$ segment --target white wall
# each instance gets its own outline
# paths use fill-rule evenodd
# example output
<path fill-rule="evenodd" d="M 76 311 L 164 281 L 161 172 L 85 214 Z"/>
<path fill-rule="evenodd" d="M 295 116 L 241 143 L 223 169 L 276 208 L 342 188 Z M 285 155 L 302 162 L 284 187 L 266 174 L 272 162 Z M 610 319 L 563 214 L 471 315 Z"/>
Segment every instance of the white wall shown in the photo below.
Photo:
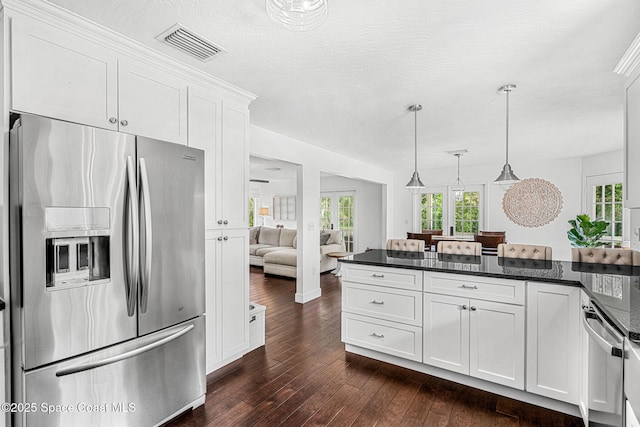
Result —
<path fill-rule="evenodd" d="M 563 197 L 563 207 L 558 217 L 553 221 L 545 226 L 533 228 L 524 227 L 511 222 L 506 216 L 502 208 L 502 200 L 504 192 L 500 186 L 492 183 L 499 174 L 503 164 L 497 164 L 478 166 L 465 166 L 463 156 L 461 166 L 461 178 L 466 185 L 477 184 L 485 184 L 486 203 L 484 229 L 489 230 L 505 230 L 508 242 L 546 245 L 552 247 L 554 259 L 570 260 L 570 246 L 565 232 L 570 228 L 568 221 L 583 211 L 583 186 L 587 175 L 615 172 L 622 169 L 622 153 L 618 151 L 584 159 L 579 157 L 538 162 L 512 162 L 513 171 L 522 179 L 529 178 L 540 178 L 551 182 L 558 187 Z M 412 196 L 408 191 L 399 187 L 395 194 L 396 215 L 393 221 L 394 237 L 405 237 L 407 231 L 412 231 L 414 218 L 419 208 L 414 212 Z M 456 180 L 456 168 L 453 161 L 451 167 L 421 171 L 422 180 L 428 186 L 449 186 Z M 396 182 L 408 181 L 412 171 L 407 170 L 396 174 Z M 471 152 L 465 156 L 473 156 Z"/>
<path fill-rule="evenodd" d="M 318 247 L 320 215 L 320 170 L 329 173 L 378 183 L 383 186 L 383 212 L 385 235 L 392 228 L 390 222 L 393 218 L 394 177 L 392 172 L 350 158 L 251 124 L 250 154 L 261 157 L 282 160 L 299 165 L 297 179 L 298 255 L 298 273 L 296 285 L 296 301 L 302 303 L 321 296 L 319 277 L 319 251 Z"/>
<path fill-rule="evenodd" d="M 357 232 L 355 236 L 354 247 L 354 252 L 362 252 L 367 248 L 381 248 L 385 246 L 381 243 L 386 241 L 386 233 L 383 237 L 383 206 L 382 202 L 383 198 L 382 187 L 380 184 L 336 176 L 331 177 L 321 177 L 320 184 L 320 192 L 343 191 L 355 191 L 356 222 Z"/>

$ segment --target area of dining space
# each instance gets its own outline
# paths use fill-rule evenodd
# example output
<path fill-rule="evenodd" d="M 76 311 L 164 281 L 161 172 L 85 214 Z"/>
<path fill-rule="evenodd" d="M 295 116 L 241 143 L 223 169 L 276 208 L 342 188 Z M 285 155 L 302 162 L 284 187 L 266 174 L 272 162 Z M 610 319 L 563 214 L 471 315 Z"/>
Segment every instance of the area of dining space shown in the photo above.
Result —
<path fill-rule="evenodd" d="M 506 235 L 506 231 L 480 231 L 476 234 L 455 234 L 451 233 L 448 235 L 443 234 L 443 230 L 424 230 L 420 233 L 407 232 L 407 240 L 414 240 L 424 242 L 424 251 L 439 252 L 456 251 L 460 254 L 471 255 L 479 255 L 498 256 L 498 245 L 507 243 Z"/>

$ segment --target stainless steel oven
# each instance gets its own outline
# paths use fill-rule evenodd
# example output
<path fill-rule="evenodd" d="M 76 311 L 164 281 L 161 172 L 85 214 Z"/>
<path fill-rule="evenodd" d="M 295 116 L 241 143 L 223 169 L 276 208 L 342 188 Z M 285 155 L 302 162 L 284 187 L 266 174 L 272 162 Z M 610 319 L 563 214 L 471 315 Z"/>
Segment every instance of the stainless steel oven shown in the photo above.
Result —
<path fill-rule="evenodd" d="M 583 307 L 583 327 L 589 336 L 588 351 L 588 418 L 590 426 L 623 426 L 624 401 L 623 396 L 623 385 L 624 337 L 614 326 L 610 324 L 600 310 L 592 303 L 587 307 Z"/>

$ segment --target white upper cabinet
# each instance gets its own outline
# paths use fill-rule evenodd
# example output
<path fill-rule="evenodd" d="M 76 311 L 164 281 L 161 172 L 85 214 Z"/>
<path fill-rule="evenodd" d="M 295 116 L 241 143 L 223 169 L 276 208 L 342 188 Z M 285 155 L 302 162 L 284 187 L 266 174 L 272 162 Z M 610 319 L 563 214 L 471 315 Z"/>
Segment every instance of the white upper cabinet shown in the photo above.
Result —
<path fill-rule="evenodd" d="M 24 16 L 12 18 L 11 25 L 11 70 L 12 74 L 11 109 L 108 129 L 117 130 L 118 103 L 117 99 L 118 91 L 117 57 L 107 49 L 97 46 L 85 38 L 69 33 L 58 28 Z"/>
<path fill-rule="evenodd" d="M 640 169 L 637 165 L 640 160 L 640 66 L 640 35 L 639 33 L 613 71 L 626 77 L 624 96 L 625 107 L 624 122 L 624 204 L 626 208 L 640 208 Z"/>
<path fill-rule="evenodd" d="M 142 63 L 129 60 L 119 60 L 118 66 L 119 86 L 119 131 L 183 144 L 187 144 L 187 85 L 183 79 L 173 76 L 168 73 Z"/>
<path fill-rule="evenodd" d="M 625 172 L 624 176 L 625 180 L 624 189 L 626 208 L 640 208 L 640 167 L 638 167 L 640 160 L 640 69 L 628 81 L 625 93 L 626 102 L 625 121 Z"/>
<path fill-rule="evenodd" d="M 195 86 L 189 86 L 189 132 L 188 145 L 205 150 L 205 191 L 206 195 L 205 214 L 205 225 L 207 229 L 219 229 L 248 228 L 248 159 L 249 155 L 248 136 L 249 114 L 247 104 L 223 98 L 215 92 Z"/>
<path fill-rule="evenodd" d="M 217 191 L 216 206 L 215 210 L 217 215 L 216 225 L 226 228 L 248 228 L 248 169 L 249 147 L 248 143 L 249 119 L 249 111 L 246 103 L 242 103 L 231 100 L 224 100 L 222 111 L 222 140 L 219 145 L 218 160 Z"/>
<path fill-rule="evenodd" d="M 122 57 L 87 38 L 51 25 L 20 15 L 12 18 L 11 25 L 12 81 L 11 110 L 31 113 L 91 126 L 114 130 L 183 144 L 187 143 L 187 85 L 185 81 L 157 67 Z"/>
<path fill-rule="evenodd" d="M 188 145 L 205 151 L 205 229 L 216 229 L 217 216 L 215 211 L 216 205 L 216 177 L 218 158 L 218 146 L 221 140 L 221 123 L 222 99 L 214 92 L 195 86 L 190 86 L 188 93 L 188 108 L 189 112 L 188 135 Z"/>

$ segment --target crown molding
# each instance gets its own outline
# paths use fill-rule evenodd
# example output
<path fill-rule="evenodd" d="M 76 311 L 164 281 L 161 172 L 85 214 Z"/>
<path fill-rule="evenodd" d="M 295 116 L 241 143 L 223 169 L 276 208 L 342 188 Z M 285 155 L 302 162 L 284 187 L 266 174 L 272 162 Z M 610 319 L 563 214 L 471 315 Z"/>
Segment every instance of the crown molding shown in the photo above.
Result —
<path fill-rule="evenodd" d="M 77 14 L 44 0 L 0 0 L 2 5 L 2 12 L 10 19 L 13 13 L 19 13 L 81 36 L 119 54 L 128 56 L 174 72 L 178 71 L 185 75 L 196 83 L 211 88 L 211 86 L 227 95 L 244 102 L 250 102 L 256 99 L 257 95 L 229 83 L 195 67 L 183 63 L 169 56 Z"/>
<path fill-rule="evenodd" d="M 623 76 L 628 77 L 640 63 L 640 34 L 638 34 L 616 66 L 613 71 L 618 74 L 625 75 Z"/>

